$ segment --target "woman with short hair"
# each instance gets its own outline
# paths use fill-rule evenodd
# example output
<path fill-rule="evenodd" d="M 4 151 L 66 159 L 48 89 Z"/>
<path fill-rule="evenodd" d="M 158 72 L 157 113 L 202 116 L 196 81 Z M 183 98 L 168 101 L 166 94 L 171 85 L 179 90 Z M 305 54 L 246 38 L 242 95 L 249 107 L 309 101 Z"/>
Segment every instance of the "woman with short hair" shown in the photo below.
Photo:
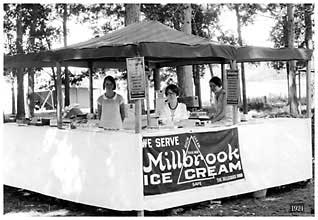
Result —
<path fill-rule="evenodd" d="M 159 111 L 159 118 L 162 122 L 163 124 L 170 125 L 179 122 L 183 120 L 188 119 L 189 115 L 189 113 L 186 108 L 186 106 L 184 103 L 180 103 L 178 102 L 179 90 L 178 86 L 174 85 L 175 84 L 171 84 L 166 87 L 165 91 L 165 95 L 167 99 L 165 103 L 161 109 Z"/>
<path fill-rule="evenodd" d="M 220 121 L 225 122 L 232 122 L 232 107 L 231 105 L 227 105 L 226 96 L 226 92 L 223 88 L 222 86 L 222 82 L 220 78 L 216 76 L 215 76 L 210 79 L 209 84 L 211 91 L 215 94 L 216 112 L 215 114 L 210 117 L 212 123 Z"/>
<path fill-rule="evenodd" d="M 114 91 L 116 88 L 116 84 L 115 79 L 111 76 L 106 76 L 104 79 L 103 84 L 103 88 L 106 92 L 100 96 L 97 100 L 98 110 L 98 119 L 100 120 L 99 127 L 101 127 L 107 129 L 121 129 L 125 117 L 124 104 L 124 100 L 122 96 Z"/>

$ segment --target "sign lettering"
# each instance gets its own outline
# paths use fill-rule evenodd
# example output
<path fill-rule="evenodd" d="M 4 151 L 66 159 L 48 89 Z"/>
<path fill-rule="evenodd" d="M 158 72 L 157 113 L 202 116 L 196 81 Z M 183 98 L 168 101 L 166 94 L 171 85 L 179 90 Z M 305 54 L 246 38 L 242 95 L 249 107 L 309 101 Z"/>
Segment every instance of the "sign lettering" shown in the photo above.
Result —
<path fill-rule="evenodd" d="M 146 85 L 144 61 L 144 57 L 136 57 L 134 58 L 128 58 L 126 59 L 127 69 L 128 89 L 129 95 L 130 100 L 142 99 L 145 98 L 146 92 Z"/>
<path fill-rule="evenodd" d="M 227 104 L 237 105 L 239 100 L 238 93 L 239 93 L 238 86 L 238 71 L 236 70 L 227 70 L 227 92 L 226 90 L 227 98 Z"/>
<path fill-rule="evenodd" d="M 226 129 L 228 130 L 204 133 L 183 133 L 183 134 L 152 137 L 143 137 L 143 163 L 144 195 L 152 195 L 165 193 L 189 189 L 196 187 L 203 187 L 243 179 L 244 175 L 240 155 L 238 143 L 238 133 L 237 128 Z"/>

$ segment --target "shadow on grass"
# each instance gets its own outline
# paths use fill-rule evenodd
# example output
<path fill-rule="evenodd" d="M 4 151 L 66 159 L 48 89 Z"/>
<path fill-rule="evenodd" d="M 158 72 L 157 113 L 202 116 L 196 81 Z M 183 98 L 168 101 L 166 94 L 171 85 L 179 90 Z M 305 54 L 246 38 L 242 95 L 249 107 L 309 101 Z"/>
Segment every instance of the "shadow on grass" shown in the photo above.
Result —
<path fill-rule="evenodd" d="M 40 217 L 49 216 L 137 216 L 137 211 L 119 211 L 103 208 L 68 201 L 26 190 L 4 185 L 4 214 L 8 216 L 15 216 L 19 217 L 24 216 L 42 216 Z M 158 211 L 145 211 L 143 215 L 148 216 L 201 216 L 210 212 L 211 207 L 231 206 L 233 204 L 244 203 L 255 199 L 253 198 L 252 193 L 248 193 L 220 199 L 206 201 Z M 285 194 L 290 194 L 293 190 L 298 189 L 306 188 L 309 183 L 314 180 L 305 181 L 268 189 L 267 193 L 267 197 L 279 197 Z M 310 213 L 314 214 L 314 208 Z"/>

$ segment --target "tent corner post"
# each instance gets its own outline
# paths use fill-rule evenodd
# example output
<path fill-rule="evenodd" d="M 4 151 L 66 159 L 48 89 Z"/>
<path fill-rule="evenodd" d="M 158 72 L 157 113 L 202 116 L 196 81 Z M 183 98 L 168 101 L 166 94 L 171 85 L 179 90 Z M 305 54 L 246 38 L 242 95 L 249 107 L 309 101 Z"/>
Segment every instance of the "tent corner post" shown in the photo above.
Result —
<path fill-rule="evenodd" d="M 311 61 L 307 61 L 306 64 L 306 116 L 307 118 L 311 118 Z"/>
<path fill-rule="evenodd" d="M 158 91 L 160 91 L 160 69 L 157 65 L 156 68 L 153 69 L 153 73 L 154 85 L 154 106 L 156 106 L 157 96 Z"/>
<path fill-rule="evenodd" d="M 144 210 L 141 210 L 137 211 L 137 216 L 140 217 L 144 217 Z"/>
<path fill-rule="evenodd" d="M 149 76 L 146 71 L 145 83 L 146 91 L 146 104 L 147 120 L 147 126 L 150 126 L 150 102 L 149 91 L 150 87 L 149 82 L 149 78 L 148 78 Z M 152 71 L 151 72 L 151 68 L 149 68 L 150 71 L 149 72 L 150 75 Z"/>
<path fill-rule="evenodd" d="M 94 113 L 93 94 L 93 64 L 90 60 L 88 63 L 89 73 L 89 99 L 90 113 Z"/>
<path fill-rule="evenodd" d="M 142 118 L 141 113 L 141 99 L 137 99 L 136 101 L 135 99 L 135 133 L 137 134 L 141 132 L 141 116 Z"/>
<path fill-rule="evenodd" d="M 62 129 L 62 122 L 63 124 L 62 117 L 62 87 L 61 70 L 61 62 L 56 61 L 58 62 L 56 62 L 57 73 L 56 77 L 57 95 L 57 110 L 56 108 L 57 114 L 57 127 L 60 129 Z"/>
<path fill-rule="evenodd" d="M 246 115 L 247 115 L 248 111 L 247 103 L 246 94 L 246 86 L 245 69 L 244 62 L 241 62 L 241 74 L 242 90 L 242 94 L 243 110 L 243 114 Z"/>

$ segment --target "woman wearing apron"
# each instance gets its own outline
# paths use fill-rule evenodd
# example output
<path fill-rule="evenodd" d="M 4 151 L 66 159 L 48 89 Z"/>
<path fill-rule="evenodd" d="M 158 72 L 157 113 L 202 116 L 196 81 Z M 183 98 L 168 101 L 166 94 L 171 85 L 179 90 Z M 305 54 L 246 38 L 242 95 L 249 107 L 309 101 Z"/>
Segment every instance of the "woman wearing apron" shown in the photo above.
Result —
<path fill-rule="evenodd" d="M 122 96 L 118 94 L 114 91 L 116 88 L 116 84 L 115 79 L 111 76 L 106 76 L 103 82 L 103 89 L 107 91 L 97 99 L 98 111 L 98 116 L 100 120 L 99 124 L 99 128 L 100 127 L 107 129 L 112 129 L 116 130 L 118 129 L 122 129 L 122 126 L 125 115 L 124 110 L 124 101 Z"/>

